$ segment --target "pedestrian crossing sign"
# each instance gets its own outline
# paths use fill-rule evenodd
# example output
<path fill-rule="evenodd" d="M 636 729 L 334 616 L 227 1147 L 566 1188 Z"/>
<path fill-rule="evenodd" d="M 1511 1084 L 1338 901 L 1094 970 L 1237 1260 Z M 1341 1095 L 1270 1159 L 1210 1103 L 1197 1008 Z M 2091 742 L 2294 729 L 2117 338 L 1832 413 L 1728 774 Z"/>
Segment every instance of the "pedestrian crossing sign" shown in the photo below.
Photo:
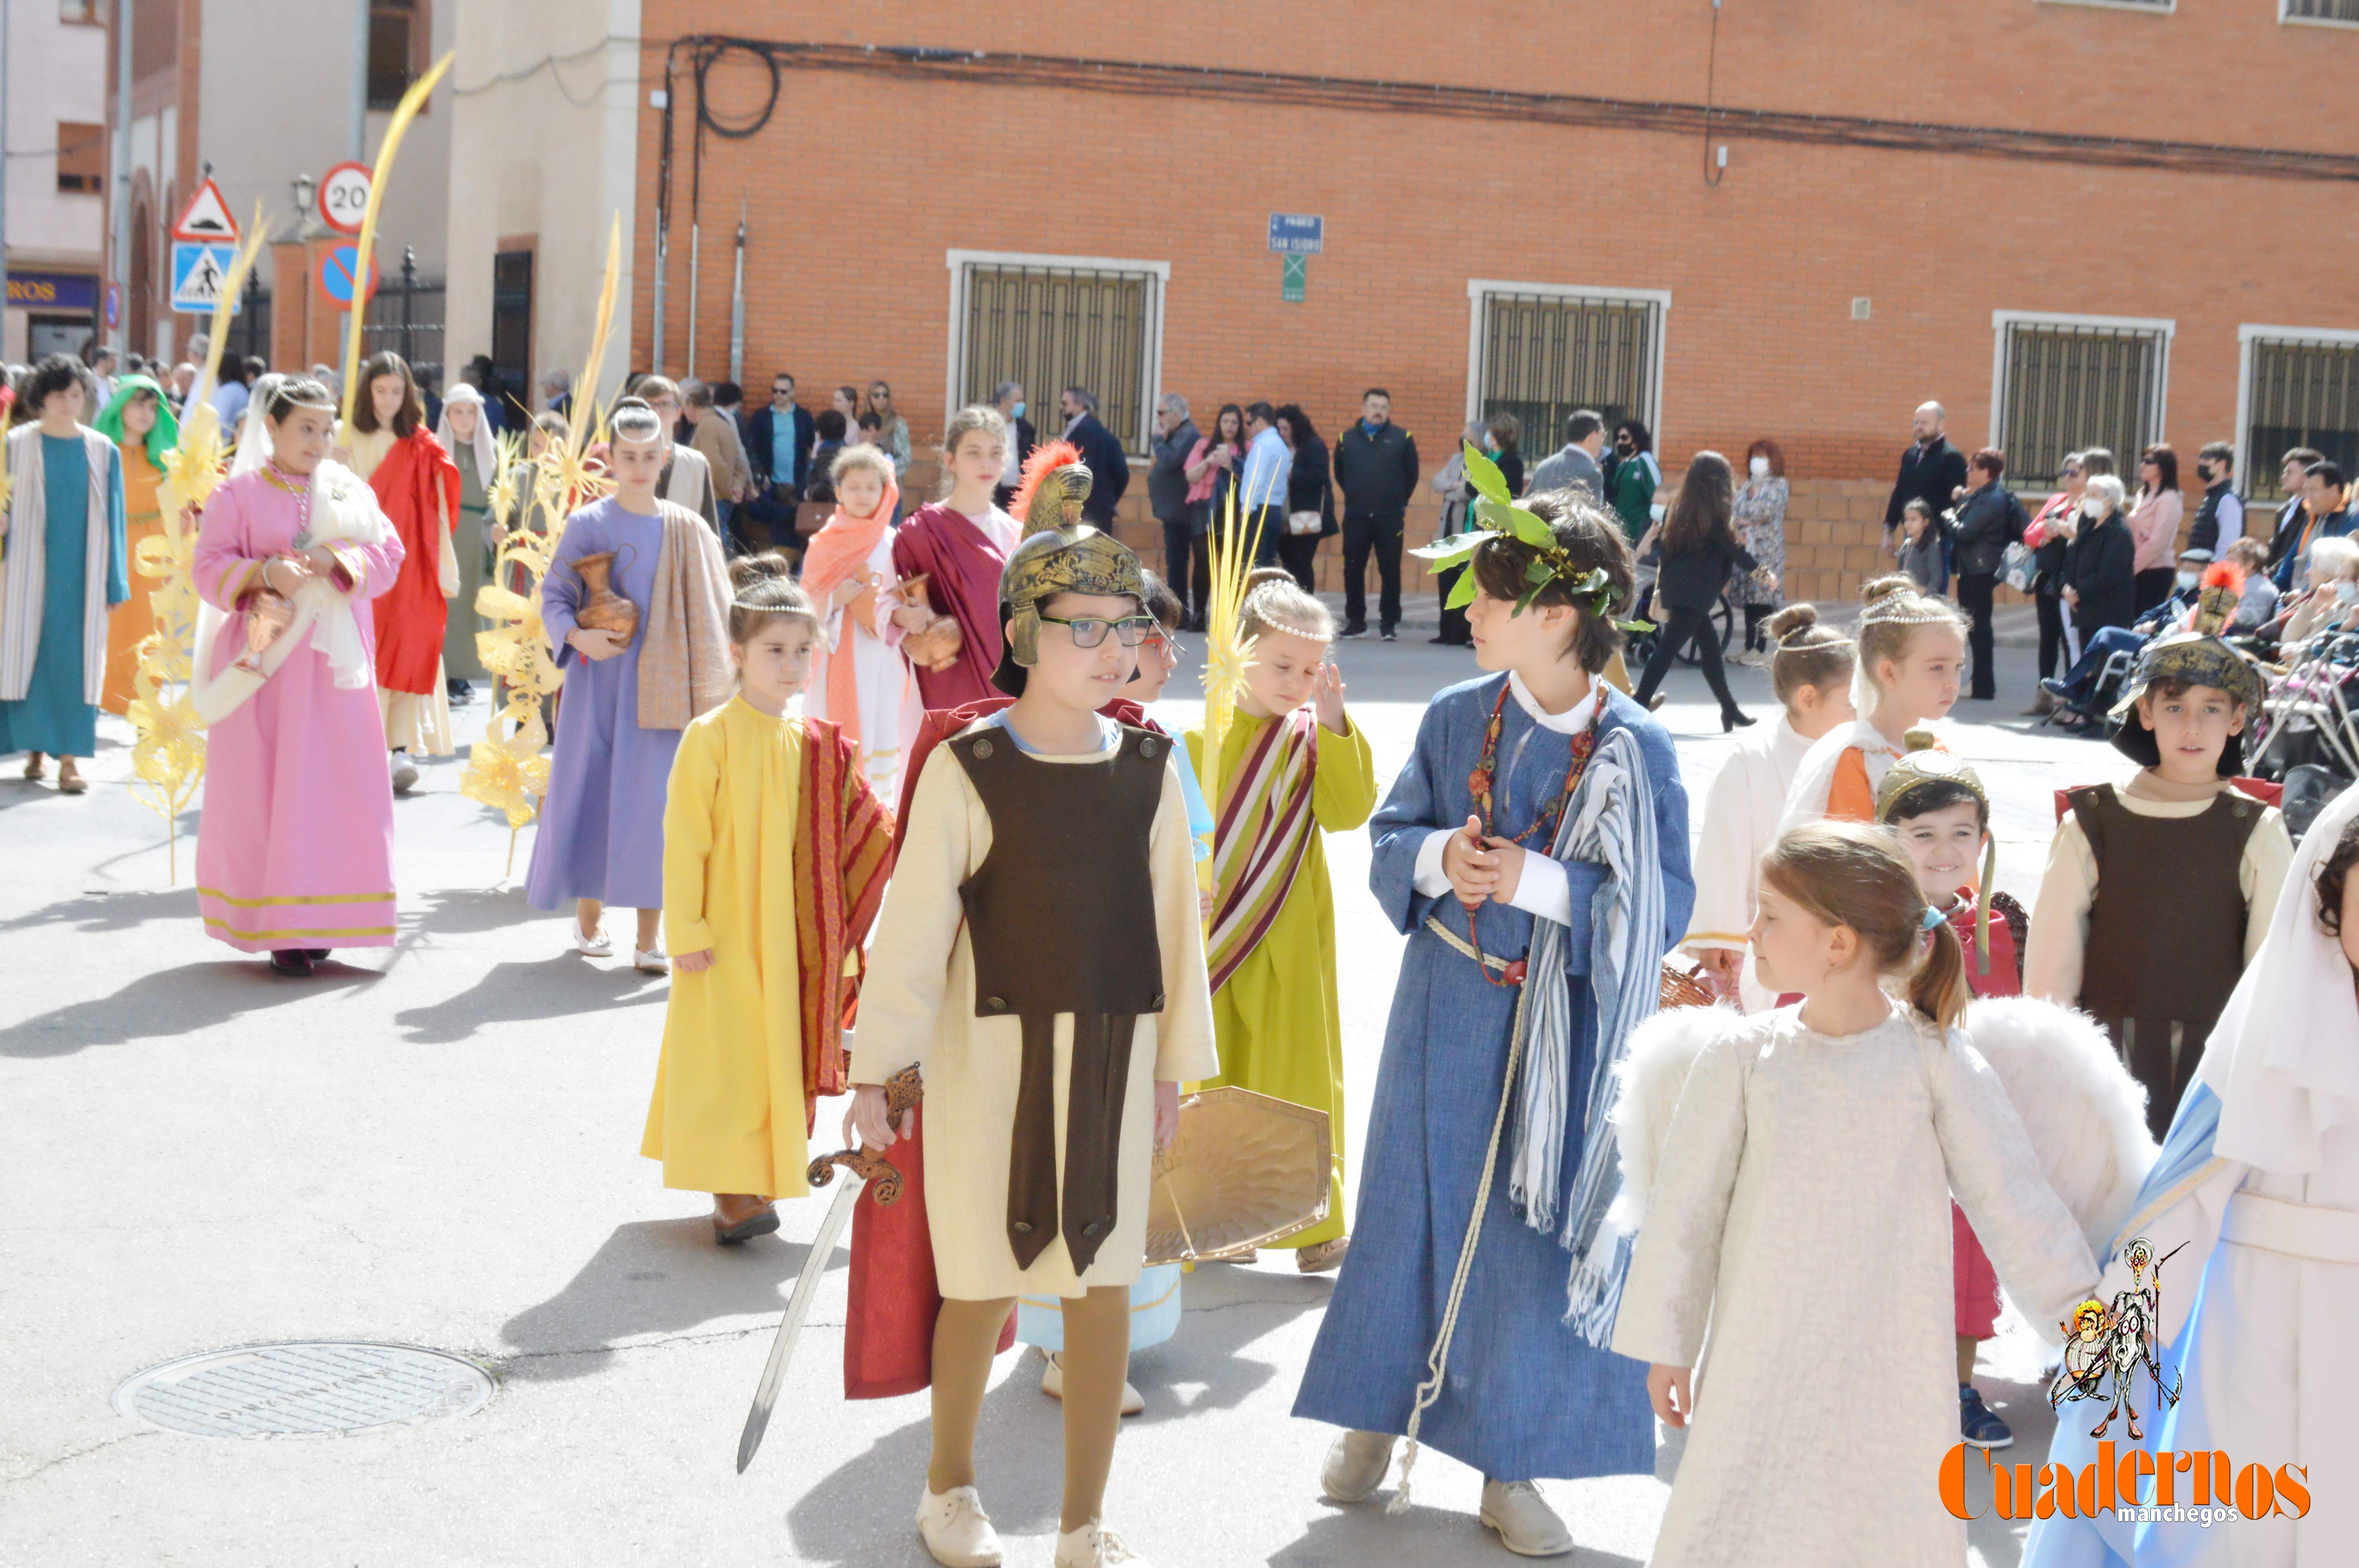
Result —
<path fill-rule="evenodd" d="M 178 312 L 202 314 L 214 310 L 234 260 L 234 244 L 195 242 L 175 242 L 172 246 L 172 308 Z M 233 312 L 238 308 L 238 302 L 233 300 Z"/>

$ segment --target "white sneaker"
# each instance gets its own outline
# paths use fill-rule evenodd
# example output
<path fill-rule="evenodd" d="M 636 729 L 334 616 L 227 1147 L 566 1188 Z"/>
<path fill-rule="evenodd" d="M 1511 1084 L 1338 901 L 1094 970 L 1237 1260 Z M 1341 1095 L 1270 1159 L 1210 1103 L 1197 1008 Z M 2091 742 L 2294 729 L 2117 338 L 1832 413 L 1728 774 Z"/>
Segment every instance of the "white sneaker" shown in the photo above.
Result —
<path fill-rule="evenodd" d="M 1120 1538 L 1104 1530 L 1099 1521 L 1093 1520 L 1075 1530 L 1060 1532 L 1053 1559 L 1053 1568 L 1108 1568 L 1127 1563 L 1132 1568 L 1150 1568 L 1146 1560 L 1128 1549 Z"/>
<path fill-rule="evenodd" d="M 929 1552 L 945 1568 L 996 1568 L 1003 1561 L 1003 1547 L 973 1487 L 968 1485 L 940 1494 L 926 1491 L 917 1514 L 918 1528 Z"/>
<path fill-rule="evenodd" d="M 1572 1551 L 1573 1541 L 1562 1521 L 1529 1481 L 1502 1482 L 1485 1479 L 1479 1511 L 1480 1523 L 1498 1533 L 1503 1545 L 1512 1553 L 1530 1557 L 1561 1556 Z"/>
<path fill-rule="evenodd" d="M 396 751 L 389 755 L 389 773 L 392 790 L 397 794 L 405 794 L 417 783 L 419 776 L 419 770 L 405 751 Z"/>
<path fill-rule="evenodd" d="M 668 956 L 661 949 L 650 950 L 637 949 L 635 946 L 634 954 L 634 967 L 640 971 L 655 974 L 669 973 L 670 967 Z"/>
<path fill-rule="evenodd" d="M 1063 1378 L 1060 1355 L 1044 1351 L 1044 1369 L 1041 1381 L 1041 1391 L 1049 1397 L 1061 1400 L 1063 1397 Z M 1125 1379 L 1120 1412 L 1125 1417 L 1142 1414 L 1145 1408 L 1143 1397 Z"/>
<path fill-rule="evenodd" d="M 577 951 L 584 956 L 593 957 L 610 957 L 614 951 L 612 939 L 603 928 L 589 935 L 582 935 L 577 921 L 572 924 L 572 935 Z"/>
<path fill-rule="evenodd" d="M 1339 1435 L 1323 1464 L 1321 1479 L 1323 1494 L 1338 1502 L 1353 1503 L 1366 1500 L 1379 1489 L 1388 1473 L 1396 1440 L 1393 1434 L 1353 1430 Z"/>

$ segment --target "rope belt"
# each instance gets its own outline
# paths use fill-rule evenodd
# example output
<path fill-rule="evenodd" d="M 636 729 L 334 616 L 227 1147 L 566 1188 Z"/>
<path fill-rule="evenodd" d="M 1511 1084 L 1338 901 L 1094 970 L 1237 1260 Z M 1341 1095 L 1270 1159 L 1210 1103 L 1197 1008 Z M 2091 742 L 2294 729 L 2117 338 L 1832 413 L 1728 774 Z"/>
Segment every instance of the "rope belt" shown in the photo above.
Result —
<path fill-rule="evenodd" d="M 1508 960 L 1485 953 L 1445 926 L 1436 915 L 1429 914 L 1423 925 L 1459 954 L 1501 975 L 1508 985 L 1521 985 L 1526 974 L 1526 959 Z"/>

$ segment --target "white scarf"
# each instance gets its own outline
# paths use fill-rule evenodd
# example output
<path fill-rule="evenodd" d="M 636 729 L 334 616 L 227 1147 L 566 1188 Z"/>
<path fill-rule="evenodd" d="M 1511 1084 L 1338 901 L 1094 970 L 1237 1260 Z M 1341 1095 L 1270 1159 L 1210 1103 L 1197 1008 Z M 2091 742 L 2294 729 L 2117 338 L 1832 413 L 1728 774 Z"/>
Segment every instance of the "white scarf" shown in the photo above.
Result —
<path fill-rule="evenodd" d="M 475 432 L 471 444 L 474 458 L 474 468 L 478 484 L 486 491 L 494 487 L 499 478 L 495 443 L 481 393 L 473 385 L 462 383 L 447 394 L 434 434 L 454 458 L 462 445 L 454 436 L 450 415 L 452 407 L 467 404 L 476 407 Z"/>
<path fill-rule="evenodd" d="M 2359 816 L 2359 787 L 2332 801 L 2305 834 L 2284 881 L 2265 943 L 2245 969 L 2209 1040 L 2198 1072 L 2222 1102 L 2212 1154 L 2275 1173 L 2307 1173 L 2319 1169 L 2322 1136 L 2332 1128 L 2359 1121 L 2359 994 L 2340 940 L 2319 927 L 2314 881 L 2319 868 Z"/>
<path fill-rule="evenodd" d="M 201 720 L 208 726 L 220 722 L 247 701 L 306 639 L 327 661 L 338 688 L 364 689 L 375 682 L 374 662 L 358 618 L 368 611 L 366 600 L 345 594 L 325 575 L 313 575 L 293 595 L 293 623 L 261 656 L 261 673 L 238 668 L 234 661 L 215 670 L 215 647 L 231 617 L 208 600 L 200 603 L 191 697 Z M 345 543 L 381 545 L 392 531 L 368 484 L 348 468 L 323 459 L 311 479 L 311 511 L 303 546 Z M 242 427 L 231 477 L 234 481 L 262 468 L 272 455 L 268 427 L 261 415 L 266 400 L 259 384 Z"/>
<path fill-rule="evenodd" d="M 6 467 L 14 481 L 8 532 L 0 540 L 0 700 L 18 701 L 26 699 L 38 652 L 46 581 L 46 480 L 41 429 L 29 422 L 6 435 Z M 118 454 L 114 442 L 94 429 L 77 426 L 89 467 L 83 622 L 83 700 L 95 707 L 103 694 L 110 617 L 105 600 L 111 529 L 110 504 Z"/>

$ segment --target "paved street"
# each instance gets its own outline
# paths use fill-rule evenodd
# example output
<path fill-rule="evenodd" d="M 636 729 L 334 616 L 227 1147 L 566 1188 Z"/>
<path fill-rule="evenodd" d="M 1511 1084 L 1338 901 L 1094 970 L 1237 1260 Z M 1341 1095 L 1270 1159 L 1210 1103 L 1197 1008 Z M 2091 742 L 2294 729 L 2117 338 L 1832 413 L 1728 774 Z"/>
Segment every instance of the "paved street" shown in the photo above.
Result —
<path fill-rule="evenodd" d="M 821 1214 L 818 1202 L 789 1206 L 782 1234 L 725 1253 L 711 1245 L 702 1196 L 666 1191 L 636 1152 L 658 1043 L 666 984 L 571 953 L 561 920 L 524 908 L 504 822 L 458 795 L 459 761 L 429 765 L 419 794 L 398 804 L 401 945 L 291 982 L 201 936 L 183 838 L 178 887 L 168 884 L 162 821 L 127 795 L 129 729 L 108 719 L 88 798 L 0 779 L 0 914 L 8 973 L 0 999 L 0 1563 L 690 1563 L 924 1564 L 910 1522 L 928 1442 L 923 1398 L 847 1405 L 839 1396 L 844 1275 L 830 1275 L 765 1448 L 749 1475 L 733 1473 L 734 1441 L 778 1312 Z M 1316 1469 L 1332 1433 L 1287 1413 L 1330 1283 L 1297 1277 L 1286 1253 L 1277 1266 L 1208 1268 L 1189 1279 L 1181 1332 L 1133 1363 L 1149 1411 L 1124 1429 L 1107 1517 L 1158 1564 L 1495 1564 L 1509 1561 L 1473 1520 L 1479 1477 L 1436 1454 L 1420 1462 L 1416 1509 L 1401 1519 L 1321 1501 Z M 334 1439 L 240 1443 L 166 1433 L 117 1413 L 110 1400 L 124 1378 L 175 1356 L 299 1337 L 404 1342 L 463 1353 L 496 1372 L 498 1393 L 474 1415 Z M 2025 730 L 2030 654 L 2004 650 L 2001 703 L 1961 706 L 1962 747 L 2000 795 L 2001 883 L 2029 900 L 2046 849 L 2053 787 L 2127 772 L 2110 749 Z M 1058 1408 L 1037 1392 L 1038 1360 L 1006 1356 L 985 1409 L 984 1493 L 1020 1565 L 1047 1563 L 1057 1503 Z M 1400 946 L 1365 892 L 1365 836 L 1332 838 L 1355 1156 Z M 1388 775 L 1408 748 L 1426 696 L 1474 669 L 1414 629 L 1400 645 L 1343 644 L 1351 702 Z M 1661 1479 L 1548 1484 L 1589 1565 L 1643 1562 L 1668 1492 Z M 2008 1457 L 2036 1461 L 2046 1445 L 2035 1348 L 2019 1331 L 1992 1346 L 1985 1385 L 2024 1439 Z M 1726 747 L 1699 677 L 1682 673 L 1665 713 L 1698 795 Z M 1976 1526 L 1976 1561 L 2012 1565 L 2017 1547 L 2004 1527 Z M 1738 670 L 1741 696 L 1766 723 L 1776 716 L 1765 673 Z M 832 1147 L 837 1111 L 826 1108 L 816 1141 Z"/>

